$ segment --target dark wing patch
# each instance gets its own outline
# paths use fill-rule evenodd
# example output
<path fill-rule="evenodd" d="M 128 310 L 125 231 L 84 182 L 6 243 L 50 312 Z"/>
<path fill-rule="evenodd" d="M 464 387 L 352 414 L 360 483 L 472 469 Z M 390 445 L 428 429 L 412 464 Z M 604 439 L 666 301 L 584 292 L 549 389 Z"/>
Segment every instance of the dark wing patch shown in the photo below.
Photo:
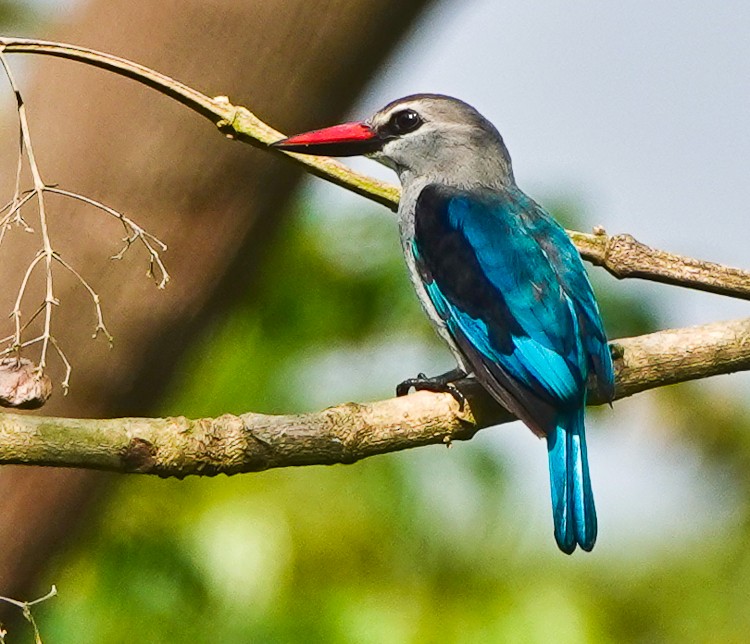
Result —
<path fill-rule="evenodd" d="M 510 311 L 503 295 L 486 277 L 473 248 L 469 245 L 463 232 L 452 226 L 447 215 L 448 202 L 440 186 L 427 186 L 420 195 L 417 206 L 415 241 L 422 260 L 417 263 L 423 281 L 428 284 L 434 281 L 438 284 L 443 295 L 451 305 L 473 318 L 485 320 L 494 346 L 500 353 L 510 354 L 513 350 L 512 336 L 526 334 Z"/>

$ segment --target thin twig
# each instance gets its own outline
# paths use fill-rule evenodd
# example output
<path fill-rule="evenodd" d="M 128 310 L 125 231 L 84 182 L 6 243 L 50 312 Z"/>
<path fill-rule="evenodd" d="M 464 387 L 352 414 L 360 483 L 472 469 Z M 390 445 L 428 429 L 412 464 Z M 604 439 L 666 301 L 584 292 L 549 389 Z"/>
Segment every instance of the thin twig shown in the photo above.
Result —
<path fill-rule="evenodd" d="M 58 592 L 55 585 L 53 585 L 48 593 L 42 597 L 29 601 L 22 601 L 2 596 L 0 596 L 0 600 L 11 604 L 23 609 L 46 601 L 56 596 Z"/>
<path fill-rule="evenodd" d="M 62 362 L 65 368 L 65 373 L 61 382 L 64 394 L 67 395 L 70 385 L 70 379 L 72 371 L 72 366 L 70 362 L 57 341 L 54 337 L 50 337 L 50 341 Z"/>
<path fill-rule="evenodd" d="M 100 332 L 104 334 L 111 347 L 113 342 L 113 338 L 107 329 L 104 320 L 99 296 L 81 274 L 58 254 L 54 252 L 53 259 L 69 271 L 88 292 L 95 307 L 97 322 L 92 338 L 95 340 Z"/>
<path fill-rule="evenodd" d="M 55 187 L 46 186 L 45 191 L 77 200 L 92 206 L 119 220 L 122 224 L 126 232 L 125 245 L 119 252 L 112 256 L 112 259 L 121 259 L 130 246 L 137 241 L 141 243 L 149 255 L 149 275 L 157 281 L 158 288 L 163 289 L 169 281 L 170 277 L 162 260 L 159 253 L 154 246 L 158 246 L 161 251 L 167 251 L 167 245 L 158 238 L 144 229 L 133 220 L 122 213 L 100 202 L 81 194 Z M 158 269 L 160 276 L 158 280 L 153 271 L 154 264 Z"/>
<path fill-rule="evenodd" d="M 8 209 L 8 213 L 0 221 L 0 243 L 1 245 L 5 235 L 12 225 L 16 224 L 23 227 L 25 232 L 33 233 L 33 230 L 23 218 L 21 214 L 21 210 L 24 205 L 34 197 L 34 191 L 27 191 L 22 198 L 18 198 L 19 194 L 15 192 L 13 200 L 0 209 L 0 214 Z"/>
<path fill-rule="evenodd" d="M 27 289 L 30 278 L 37 264 L 41 262 L 44 258 L 44 254 L 40 251 L 31 261 L 26 270 L 17 293 L 15 304 L 11 314 L 14 321 L 15 331 L 11 350 L 22 346 L 21 339 L 22 330 L 26 328 L 26 325 L 21 326 L 21 319 L 22 313 L 21 304 Z M 39 307 L 34 317 L 46 309 L 46 302 Z"/>
<path fill-rule="evenodd" d="M 42 347 L 38 364 L 40 371 L 44 372 L 47 361 L 47 353 L 51 335 L 52 309 L 58 303 L 54 295 L 54 290 L 52 264 L 54 251 L 50 239 L 44 192 L 44 185 L 35 157 L 23 99 L 13 74 L 2 52 L 0 52 L 0 63 L 3 67 L 17 102 L 17 111 L 21 134 L 21 154 L 25 150 L 33 183 L 33 192 L 36 197 L 42 244 L 42 248 L 40 252 L 32 262 L 32 267 L 27 272 L 22 283 L 22 290 L 19 291 L 13 315 L 16 323 L 16 336 L 13 342 L 15 346 L 20 348 L 21 344 L 20 328 L 20 306 L 31 271 L 38 262 L 40 257 L 44 260 L 45 270 L 44 328 L 43 334 Z M 20 169 L 18 170 L 15 199 L 19 196 L 20 185 Z M 22 163 L 19 159 L 19 168 Z"/>
<path fill-rule="evenodd" d="M 54 584 L 48 593 L 42 597 L 31 601 L 21 601 L 6 597 L 0 595 L 0 600 L 13 605 L 21 609 L 24 617 L 31 625 L 34 632 L 35 644 L 42 644 L 40 632 L 31 611 L 31 607 L 46 601 L 56 596 L 58 592 Z M 4 638 L 7 633 L 0 628 L 0 643 L 5 641 Z"/>

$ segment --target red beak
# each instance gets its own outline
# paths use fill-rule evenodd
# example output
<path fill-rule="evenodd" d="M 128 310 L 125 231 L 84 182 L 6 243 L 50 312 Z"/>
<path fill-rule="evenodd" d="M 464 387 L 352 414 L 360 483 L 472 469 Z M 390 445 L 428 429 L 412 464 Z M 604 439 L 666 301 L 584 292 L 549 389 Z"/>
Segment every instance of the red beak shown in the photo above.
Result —
<path fill-rule="evenodd" d="M 383 141 L 374 130 L 364 123 L 356 122 L 351 122 L 292 136 L 272 144 L 272 147 L 291 152 L 329 156 L 357 156 L 374 152 L 382 148 Z"/>

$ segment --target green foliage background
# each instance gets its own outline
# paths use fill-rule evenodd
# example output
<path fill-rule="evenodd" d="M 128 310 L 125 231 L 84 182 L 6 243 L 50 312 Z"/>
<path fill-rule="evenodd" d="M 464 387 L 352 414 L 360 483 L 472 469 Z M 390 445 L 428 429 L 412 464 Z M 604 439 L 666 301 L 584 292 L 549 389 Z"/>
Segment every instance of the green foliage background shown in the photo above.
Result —
<path fill-rule="evenodd" d="M 598 548 L 590 555 L 567 558 L 555 550 L 550 529 L 540 534 L 530 528 L 524 506 L 512 501 L 509 455 L 495 444 L 499 432 L 524 431 L 516 426 L 484 431 L 468 444 L 427 448 L 374 458 L 352 466 L 298 468 L 230 478 L 176 481 L 133 476 L 118 478 L 114 492 L 71 551 L 56 559 L 46 581 L 58 585 L 60 596 L 34 609 L 45 643 L 190 642 L 459 642 L 744 642 L 750 640 L 750 511 L 750 417 L 745 401 L 709 382 L 669 388 L 652 394 L 664 430 L 660 440 L 698 454 L 692 476 L 704 482 L 718 506 L 730 501 L 731 513 L 708 526 L 698 504 L 678 509 L 698 525 L 698 537 L 663 533 L 661 546 L 644 554 L 637 541 L 643 526 L 634 525 L 617 537 L 621 550 Z M 282 233 L 258 282 L 234 310 L 218 312 L 215 323 L 185 364 L 182 377 L 162 412 L 198 416 L 250 410 L 272 413 L 302 411 L 350 400 L 388 397 L 413 361 L 427 372 L 449 367 L 451 360 L 432 334 L 407 283 L 391 215 L 362 202 L 362 211 L 330 216 L 301 207 Z M 637 285 L 622 285 L 596 271 L 593 276 L 611 336 L 645 333 L 658 327 L 658 304 L 640 298 Z M 31 17 L 21 3 L 0 0 L 0 24 L 22 26 Z M 560 202 L 552 210 L 571 226 L 576 208 Z M 597 431 L 601 413 L 591 410 L 591 431 Z M 11 641 L 31 641 L 20 626 Z"/>
<path fill-rule="evenodd" d="M 499 642 L 746 641 L 750 622 L 744 603 L 750 591 L 747 512 L 710 532 L 703 543 L 666 533 L 658 556 L 628 553 L 566 557 L 555 550 L 550 532 L 531 533 L 522 508 L 509 502 L 507 455 L 494 447 L 495 432 L 524 430 L 505 426 L 452 448 L 432 447 L 370 459 L 356 465 L 292 469 L 228 478 L 176 481 L 133 476 L 120 478 L 115 492 L 69 556 L 60 559 L 49 575 L 61 594 L 36 611 L 46 642 Z M 300 210 L 283 230 L 258 285 L 236 309 L 223 313 L 184 367 L 183 379 L 162 411 L 196 416 L 245 411 L 291 412 L 353 399 L 364 400 L 391 395 L 395 381 L 410 374 L 393 370 L 400 354 L 425 357 L 437 369 L 450 363 L 431 332 L 407 283 L 391 214 L 363 203 L 362 211 L 340 216 Z M 745 407 L 729 398 L 711 405 L 702 385 L 669 389 L 658 394 L 674 442 L 689 442 L 706 457 L 697 477 L 718 477 L 720 484 L 747 498 L 748 422 Z M 613 336 L 647 332 L 657 323 L 643 303 L 618 296 L 619 284 L 596 273 L 598 288 Z M 569 220 L 573 209 L 558 203 L 557 214 Z M 597 432 L 597 411 L 590 426 Z"/>

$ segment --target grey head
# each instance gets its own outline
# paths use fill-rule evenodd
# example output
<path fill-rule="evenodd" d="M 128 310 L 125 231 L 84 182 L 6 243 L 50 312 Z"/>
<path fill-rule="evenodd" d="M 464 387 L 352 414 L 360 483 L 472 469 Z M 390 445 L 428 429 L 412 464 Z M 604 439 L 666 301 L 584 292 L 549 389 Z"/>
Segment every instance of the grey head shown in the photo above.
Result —
<path fill-rule="evenodd" d="M 292 136 L 272 144 L 276 148 L 289 152 L 335 156 L 367 155 L 393 168 L 398 174 L 405 189 L 417 184 L 438 183 L 464 188 L 477 186 L 499 188 L 512 185 L 514 181 L 510 157 L 501 136 L 495 127 L 469 104 L 454 98 L 437 94 L 414 94 L 390 103 L 364 122 L 347 123 Z"/>
<path fill-rule="evenodd" d="M 460 187 L 482 186 L 501 187 L 510 185 L 514 181 L 510 156 L 498 130 L 472 106 L 458 99 L 438 94 L 416 94 L 392 101 L 364 123 L 375 131 L 383 145 L 368 155 L 394 169 L 405 186 L 414 180 L 443 183 Z"/>

